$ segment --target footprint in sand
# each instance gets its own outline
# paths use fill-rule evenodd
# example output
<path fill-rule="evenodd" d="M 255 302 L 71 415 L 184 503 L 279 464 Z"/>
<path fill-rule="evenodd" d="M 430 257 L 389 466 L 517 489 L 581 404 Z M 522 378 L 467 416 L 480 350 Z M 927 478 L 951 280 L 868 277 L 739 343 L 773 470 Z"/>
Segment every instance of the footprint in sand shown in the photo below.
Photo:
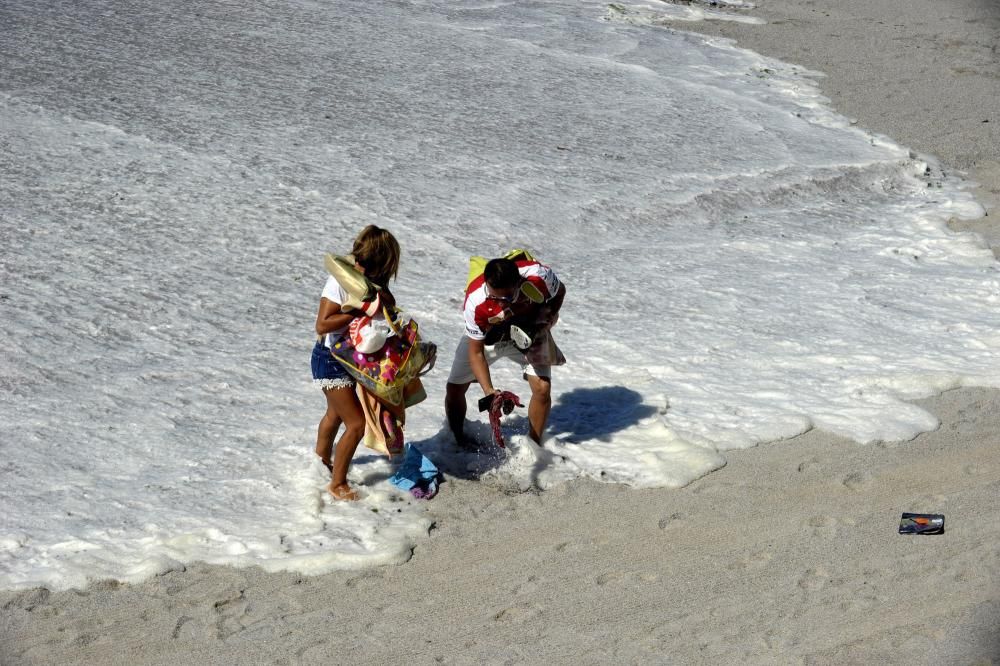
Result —
<path fill-rule="evenodd" d="M 766 650 L 784 652 L 796 647 L 801 644 L 801 638 L 792 631 L 784 628 L 774 628 L 768 630 L 762 634 L 758 640 L 758 644 Z M 803 665 L 807 663 L 804 659 L 800 658 L 793 661 L 783 662 L 781 663 L 795 664 L 799 664 Z"/>
<path fill-rule="evenodd" d="M 98 638 L 95 635 L 85 632 L 75 637 L 70 643 L 71 646 L 77 648 L 83 648 L 92 643 Z"/>
<path fill-rule="evenodd" d="M 674 513 L 669 516 L 661 518 L 658 522 L 658 526 L 660 530 L 675 529 L 682 526 L 686 521 L 686 516 L 681 513 Z"/>
<path fill-rule="evenodd" d="M 773 556 L 770 552 L 764 551 L 756 551 L 756 552 L 748 554 L 733 562 L 727 567 L 731 570 L 735 570 L 739 571 L 761 569 L 765 567 L 772 560 Z"/>
<path fill-rule="evenodd" d="M 721 482 L 714 479 L 709 479 L 693 489 L 692 492 L 697 495 L 707 495 L 711 496 L 731 491 L 734 487 L 734 484 Z"/>
<path fill-rule="evenodd" d="M 947 497 L 942 494 L 924 494 L 912 498 L 907 506 L 906 510 L 911 511 L 925 513 L 944 513 L 947 501 Z"/>
<path fill-rule="evenodd" d="M 873 475 L 869 472 L 857 472 L 850 474 L 843 479 L 843 485 L 854 492 L 862 492 L 868 488 L 873 481 Z"/>
<path fill-rule="evenodd" d="M 838 518 L 828 515 L 818 515 L 807 520 L 804 524 L 804 529 L 809 532 L 814 536 L 828 538 L 838 537 L 844 532 L 844 528 L 852 528 L 857 526 L 856 521 L 850 518 Z"/>
<path fill-rule="evenodd" d="M 783 630 L 770 629 L 764 633 L 761 639 L 762 644 L 769 650 L 786 650 L 798 645 L 799 641 L 796 637 Z"/>
<path fill-rule="evenodd" d="M 809 592 L 815 592 L 825 588 L 829 581 L 829 573 L 821 567 L 807 570 L 797 583 L 799 587 Z"/>
<path fill-rule="evenodd" d="M 829 588 L 839 588 L 845 585 L 845 580 L 842 578 L 833 578 L 828 570 L 821 566 L 807 570 L 798 581 L 797 586 L 809 593 L 814 593 Z"/>
<path fill-rule="evenodd" d="M 635 585 L 654 582 L 659 579 L 659 575 L 654 573 L 646 572 L 633 572 L 613 571 L 602 574 L 595 579 L 595 583 L 599 586 L 603 586 L 611 584 L 630 584 Z"/>
<path fill-rule="evenodd" d="M 822 470 L 823 466 L 819 460 L 815 458 L 810 459 L 802 462 L 798 465 L 797 469 L 799 473 L 817 472 Z"/>
<path fill-rule="evenodd" d="M 214 603 L 213 609 L 219 616 L 215 624 L 217 639 L 222 640 L 242 631 L 246 627 L 242 620 L 246 615 L 248 604 L 244 597 L 244 590 L 240 590 L 231 597 L 222 599 Z"/>
<path fill-rule="evenodd" d="M 822 515 L 812 517 L 807 521 L 805 526 L 807 530 L 811 532 L 814 536 L 818 536 L 830 538 L 836 537 L 838 532 L 838 523 L 837 519 L 830 516 Z"/>
<path fill-rule="evenodd" d="M 329 644 L 325 642 L 318 642 L 318 643 L 308 646 L 299 650 L 297 654 L 298 659 L 298 663 L 311 664 L 315 664 L 324 663 L 330 660 L 330 653 L 331 649 Z"/>
<path fill-rule="evenodd" d="M 542 611 L 542 607 L 537 604 L 528 604 L 527 603 L 503 609 L 494 614 L 493 619 L 499 623 L 509 623 L 507 622 L 522 623 L 531 620 L 541 615 Z"/>
<path fill-rule="evenodd" d="M 582 544 L 573 542 L 561 542 L 554 547 L 554 551 L 561 554 L 571 554 L 583 550 Z"/>
<path fill-rule="evenodd" d="M 916 655 L 934 654 L 935 649 L 940 649 L 939 642 L 948 634 L 944 632 L 932 630 L 923 630 L 913 627 L 907 627 L 908 631 L 897 631 L 885 639 L 887 644 L 898 651 Z M 964 662 L 980 666 L 996 663 L 990 659 L 985 661 L 974 661 Z"/>
<path fill-rule="evenodd" d="M 355 577 L 348 579 L 345 584 L 348 588 L 355 588 L 364 589 L 376 583 L 380 580 L 384 578 L 384 573 L 380 570 L 373 570 Z"/>
<path fill-rule="evenodd" d="M 840 608 L 843 612 L 852 613 L 869 613 L 875 608 L 885 603 L 885 599 L 875 594 L 863 594 L 854 596 L 840 604 Z"/>
<path fill-rule="evenodd" d="M 605 586 L 605 585 L 623 580 L 625 576 L 624 572 L 616 572 L 607 572 L 598 576 L 595 581 L 598 586 Z"/>
<path fill-rule="evenodd" d="M 517 595 L 529 594 L 538 589 L 538 576 L 534 575 L 529 575 L 526 581 L 515 584 L 511 589 L 512 594 Z"/>
<path fill-rule="evenodd" d="M 8 602 L 3 605 L 3 610 L 7 610 L 15 608 L 30 612 L 47 601 L 51 594 L 49 590 L 44 588 L 37 588 L 16 594 Z"/>
<path fill-rule="evenodd" d="M 204 634 L 204 627 L 193 618 L 188 616 L 181 616 L 177 621 L 171 635 L 173 639 L 186 640 L 195 640 L 201 638 Z"/>

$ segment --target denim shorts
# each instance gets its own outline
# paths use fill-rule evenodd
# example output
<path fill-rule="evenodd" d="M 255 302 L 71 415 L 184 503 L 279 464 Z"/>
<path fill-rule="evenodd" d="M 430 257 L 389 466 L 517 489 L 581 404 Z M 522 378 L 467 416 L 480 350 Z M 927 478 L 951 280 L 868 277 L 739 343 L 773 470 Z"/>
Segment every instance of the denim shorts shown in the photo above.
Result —
<path fill-rule="evenodd" d="M 312 352 L 311 363 L 313 383 L 324 389 L 349 388 L 355 384 L 353 379 L 340 363 L 336 361 L 329 349 L 321 341 L 317 341 Z"/>

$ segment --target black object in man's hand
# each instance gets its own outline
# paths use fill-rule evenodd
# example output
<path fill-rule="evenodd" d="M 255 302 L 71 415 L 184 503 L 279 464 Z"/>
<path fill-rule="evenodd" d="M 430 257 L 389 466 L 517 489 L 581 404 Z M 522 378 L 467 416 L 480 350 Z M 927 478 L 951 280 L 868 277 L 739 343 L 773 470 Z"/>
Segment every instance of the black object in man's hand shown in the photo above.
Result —
<path fill-rule="evenodd" d="M 486 412 L 491 409 L 495 400 L 500 397 L 500 392 L 499 392 L 482 397 L 477 403 L 480 412 Z M 503 399 L 502 403 L 501 410 L 504 415 L 508 415 L 512 412 L 516 405 L 514 401 L 510 399 Z"/>

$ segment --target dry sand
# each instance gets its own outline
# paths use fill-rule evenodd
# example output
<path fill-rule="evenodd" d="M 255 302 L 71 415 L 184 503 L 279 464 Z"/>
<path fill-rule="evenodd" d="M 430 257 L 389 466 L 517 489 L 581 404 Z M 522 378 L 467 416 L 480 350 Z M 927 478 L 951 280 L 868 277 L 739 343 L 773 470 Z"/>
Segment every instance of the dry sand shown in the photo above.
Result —
<path fill-rule="evenodd" d="M 943 420 L 941 428 L 907 443 L 862 446 L 816 431 L 791 440 L 727 454 L 728 466 L 681 490 L 644 491 L 580 481 L 544 493 L 509 494 L 481 483 L 452 479 L 428 507 L 438 525 L 405 565 L 311 577 L 198 565 L 136 585 L 98 583 L 83 591 L 0 593 L 0 664 L 130 663 L 437 663 L 974 664 L 1000 662 L 1000 541 L 993 532 L 1000 510 L 1000 392 L 964 388 L 920 403 Z M 828 73 L 822 87 L 842 113 L 980 181 L 979 199 L 992 210 L 1000 197 L 1000 64 L 996 50 L 1000 12 L 969 0 L 854 0 L 832 3 L 762 0 L 754 13 L 770 21 L 762 27 L 708 22 L 691 28 L 735 38 L 745 47 Z M 908 510 L 946 513 L 945 536 L 898 536 L 899 513 Z M 1000 237 L 991 217 L 959 225 L 978 230 L 996 246 Z"/>

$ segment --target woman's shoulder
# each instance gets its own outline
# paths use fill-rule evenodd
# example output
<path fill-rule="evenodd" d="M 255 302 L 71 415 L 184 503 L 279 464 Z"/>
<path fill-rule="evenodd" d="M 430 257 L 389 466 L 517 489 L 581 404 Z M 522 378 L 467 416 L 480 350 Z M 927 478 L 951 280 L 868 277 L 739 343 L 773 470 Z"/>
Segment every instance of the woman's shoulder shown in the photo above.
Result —
<path fill-rule="evenodd" d="M 343 288 L 333 276 L 328 276 L 322 291 L 322 298 L 341 304 L 346 300 L 346 294 Z"/>

